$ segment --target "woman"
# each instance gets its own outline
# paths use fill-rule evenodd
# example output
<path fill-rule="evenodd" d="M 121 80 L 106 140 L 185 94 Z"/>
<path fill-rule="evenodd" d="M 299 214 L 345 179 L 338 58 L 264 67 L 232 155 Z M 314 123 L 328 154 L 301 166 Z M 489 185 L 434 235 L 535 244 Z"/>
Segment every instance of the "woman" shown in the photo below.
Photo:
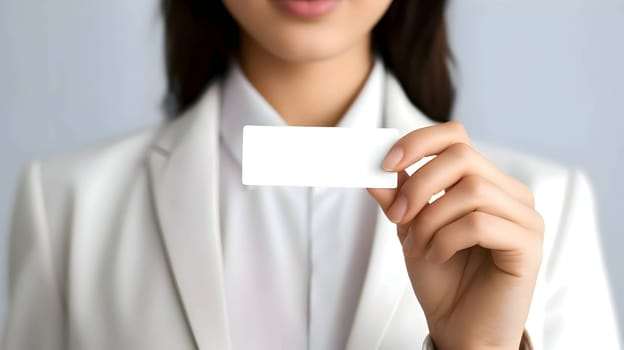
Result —
<path fill-rule="evenodd" d="M 487 146 L 475 146 L 459 123 L 448 121 L 454 97 L 447 66 L 449 54 L 443 17 L 445 2 L 424 0 L 232 0 L 216 1 L 170 0 L 164 2 L 170 103 L 181 116 L 124 139 L 73 154 L 30 163 L 24 174 L 15 207 L 11 244 L 9 313 L 4 340 L 5 349 L 301 349 L 413 349 L 422 345 L 428 349 L 618 348 L 615 324 L 599 247 L 590 188 L 583 174 Z M 246 124 L 398 128 L 405 135 L 392 147 L 382 165 L 387 171 L 398 172 L 399 188 L 381 190 L 274 187 L 249 188 L 241 184 L 240 171 L 242 126 Z M 431 162 L 406 170 L 424 157 L 436 155 Z M 430 203 L 431 196 L 443 190 L 445 195 Z"/>

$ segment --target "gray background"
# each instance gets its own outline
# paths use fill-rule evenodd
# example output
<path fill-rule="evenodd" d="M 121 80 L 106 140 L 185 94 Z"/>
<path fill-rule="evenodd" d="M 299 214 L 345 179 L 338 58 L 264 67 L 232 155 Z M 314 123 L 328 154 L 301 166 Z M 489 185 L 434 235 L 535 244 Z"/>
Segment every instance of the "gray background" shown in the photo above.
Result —
<path fill-rule="evenodd" d="M 599 205 L 603 244 L 620 316 L 624 320 L 623 230 L 620 217 L 623 213 L 624 188 L 619 181 L 624 176 L 624 0 L 544 0 L 540 1 L 464 0 L 454 2 L 449 10 L 451 39 L 460 68 L 458 101 L 455 112 L 456 118 L 464 122 L 472 136 L 585 169 L 592 179 Z M 156 122 L 161 118 L 160 103 L 164 88 L 162 65 L 162 31 L 156 0 L 0 0 L 0 243 L 0 322 L 4 313 L 6 238 L 17 176 L 27 160 L 57 154 L 121 136 Z"/>

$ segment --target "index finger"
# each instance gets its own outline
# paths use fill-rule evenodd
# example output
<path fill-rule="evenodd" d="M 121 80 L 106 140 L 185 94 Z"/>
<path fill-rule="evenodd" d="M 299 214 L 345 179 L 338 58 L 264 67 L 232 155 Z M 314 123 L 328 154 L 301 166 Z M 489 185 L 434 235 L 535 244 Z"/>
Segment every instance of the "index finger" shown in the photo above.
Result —
<path fill-rule="evenodd" d="M 462 124 L 456 121 L 451 121 L 442 124 L 426 127 L 412 131 L 397 141 L 392 147 L 385 158 L 382 165 L 385 170 L 398 172 L 406 169 L 411 165 L 425 157 L 439 154 L 453 144 L 461 143 L 470 144 L 469 138 Z"/>

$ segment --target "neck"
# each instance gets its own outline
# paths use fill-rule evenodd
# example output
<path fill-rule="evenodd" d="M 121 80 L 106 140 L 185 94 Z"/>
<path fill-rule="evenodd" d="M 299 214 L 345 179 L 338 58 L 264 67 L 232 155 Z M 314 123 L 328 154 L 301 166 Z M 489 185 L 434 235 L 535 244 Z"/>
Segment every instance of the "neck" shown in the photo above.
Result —
<path fill-rule="evenodd" d="M 373 61 L 368 38 L 357 45 L 334 57 L 322 60 L 302 62 L 289 62 L 275 56 L 263 49 L 245 34 L 241 40 L 240 65 L 248 80 L 289 125 L 306 126 L 335 126 L 340 120 L 354 100 L 365 83 L 372 67 Z"/>

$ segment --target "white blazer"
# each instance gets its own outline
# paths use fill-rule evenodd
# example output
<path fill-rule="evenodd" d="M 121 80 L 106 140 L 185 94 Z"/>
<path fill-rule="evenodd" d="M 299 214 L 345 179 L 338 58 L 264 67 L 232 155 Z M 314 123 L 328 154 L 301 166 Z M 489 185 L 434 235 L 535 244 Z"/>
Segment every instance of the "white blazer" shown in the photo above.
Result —
<path fill-rule="evenodd" d="M 210 87 L 199 102 L 182 117 L 116 141 L 71 154 L 31 163 L 25 169 L 15 203 L 10 248 L 9 304 L 2 349 L 230 349 L 230 343 L 225 307 L 218 206 L 218 123 L 220 86 L 218 82 Z M 536 349 L 618 349 L 617 331 L 598 239 L 592 194 L 586 177 L 578 172 L 487 146 L 478 149 L 504 170 L 528 184 L 534 191 L 538 210 L 546 221 L 544 257 L 530 312 L 527 328 Z M 369 266 L 348 342 L 347 349 L 418 349 L 428 333 L 426 320 L 410 285 L 395 227 L 380 211 Z M 432 123 L 411 105 L 394 77 L 388 73 L 386 80 L 386 124 L 405 133 Z"/>

